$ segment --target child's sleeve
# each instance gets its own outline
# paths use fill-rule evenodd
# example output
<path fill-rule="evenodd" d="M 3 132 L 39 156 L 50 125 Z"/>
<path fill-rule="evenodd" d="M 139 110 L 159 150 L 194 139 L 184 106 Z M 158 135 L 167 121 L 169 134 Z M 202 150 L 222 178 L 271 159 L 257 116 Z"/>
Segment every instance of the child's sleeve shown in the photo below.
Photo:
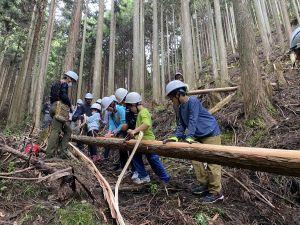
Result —
<path fill-rule="evenodd" d="M 124 124 L 126 124 L 126 111 L 125 107 L 120 107 L 119 109 L 120 123 L 120 124 L 117 128 L 118 131 L 121 131 L 123 123 Z"/>
<path fill-rule="evenodd" d="M 150 127 L 152 124 L 151 116 L 149 112 L 147 111 L 142 111 L 140 115 L 141 117 L 141 123 L 144 124 L 145 124 Z"/>

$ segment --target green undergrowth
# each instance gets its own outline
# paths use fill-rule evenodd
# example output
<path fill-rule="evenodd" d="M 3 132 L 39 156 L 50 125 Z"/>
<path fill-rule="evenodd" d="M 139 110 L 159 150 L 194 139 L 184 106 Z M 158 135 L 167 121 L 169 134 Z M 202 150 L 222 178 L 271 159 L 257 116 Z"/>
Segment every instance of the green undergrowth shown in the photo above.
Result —
<path fill-rule="evenodd" d="M 55 223 L 55 224 L 68 225 L 90 225 L 105 224 L 101 221 L 98 220 L 96 216 L 93 208 L 91 204 L 84 202 L 72 201 L 70 204 L 63 208 L 57 210 L 56 214 Z"/>
<path fill-rule="evenodd" d="M 211 218 L 212 218 L 216 215 L 217 215 L 222 218 L 223 217 L 225 216 L 225 213 L 223 209 L 221 208 L 215 207 L 209 208 L 211 207 L 206 207 L 202 209 L 203 210 L 195 214 L 194 219 L 197 225 L 208 225 Z"/>
<path fill-rule="evenodd" d="M 251 146 L 255 146 L 261 142 L 268 134 L 268 133 L 265 122 L 261 117 L 256 117 L 258 118 L 246 120 L 245 122 L 246 130 L 247 128 L 248 132 L 251 132 L 251 135 L 247 138 L 246 143 Z"/>

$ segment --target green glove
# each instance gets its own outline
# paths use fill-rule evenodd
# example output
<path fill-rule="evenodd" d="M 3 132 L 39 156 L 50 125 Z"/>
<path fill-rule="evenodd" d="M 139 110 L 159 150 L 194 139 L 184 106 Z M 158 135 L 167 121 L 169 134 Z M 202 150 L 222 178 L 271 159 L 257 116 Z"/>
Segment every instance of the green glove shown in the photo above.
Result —
<path fill-rule="evenodd" d="M 195 143 L 197 142 L 193 139 L 195 138 L 189 137 L 185 139 L 185 143 L 186 142 L 190 144 Z"/>
<path fill-rule="evenodd" d="M 171 137 L 168 137 L 170 138 L 163 140 L 163 144 L 165 144 L 169 142 L 178 142 L 178 138 L 175 136 Z"/>

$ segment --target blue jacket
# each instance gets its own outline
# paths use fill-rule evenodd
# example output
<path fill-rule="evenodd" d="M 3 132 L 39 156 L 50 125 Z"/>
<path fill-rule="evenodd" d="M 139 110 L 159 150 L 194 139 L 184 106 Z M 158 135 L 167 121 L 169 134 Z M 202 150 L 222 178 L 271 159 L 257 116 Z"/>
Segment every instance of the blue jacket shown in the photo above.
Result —
<path fill-rule="evenodd" d="M 216 136 L 220 134 L 220 129 L 216 120 L 203 106 L 201 102 L 194 96 L 190 96 L 188 102 L 179 106 L 179 123 L 176 130 L 176 137 L 181 139 L 185 139 L 185 137 L 193 137 L 198 138 L 205 137 Z M 185 135 L 186 130 L 187 130 L 187 134 Z"/>
<path fill-rule="evenodd" d="M 122 125 L 126 123 L 126 109 L 125 107 L 120 105 L 116 105 L 116 112 L 114 113 L 110 113 L 109 118 L 109 131 L 114 132 L 112 133 L 116 134 L 121 131 Z"/>
<path fill-rule="evenodd" d="M 92 116 L 87 117 L 87 123 L 88 131 L 94 130 L 98 130 L 99 131 L 100 124 L 100 120 L 101 118 L 99 113 L 95 113 L 93 114 L 92 115 Z"/>
<path fill-rule="evenodd" d="M 85 104 L 81 105 L 79 108 L 78 106 L 75 112 L 72 117 L 72 121 L 75 122 L 79 119 L 79 117 L 83 115 L 84 114 L 88 115 L 86 116 L 90 116 L 92 115 L 91 108 L 90 109 L 91 105 L 88 105 Z"/>
<path fill-rule="evenodd" d="M 52 84 L 50 94 L 50 103 L 52 104 L 57 101 L 63 101 L 61 102 L 70 107 L 71 107 L 71 103 L 69 98 L 68 95 L 68 84 L 65 82 L 57 81 Z"/>

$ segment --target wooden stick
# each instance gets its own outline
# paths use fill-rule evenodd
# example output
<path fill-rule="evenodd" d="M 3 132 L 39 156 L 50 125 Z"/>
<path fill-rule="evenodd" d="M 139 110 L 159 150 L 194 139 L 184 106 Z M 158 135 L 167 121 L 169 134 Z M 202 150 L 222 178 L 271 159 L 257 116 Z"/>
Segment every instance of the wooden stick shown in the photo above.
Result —
<path fill-rule="evenodd" d="M 255 196 L 263 202 L 272 207 L 273 208 L 275 208 L 275 206 L 263 196 L 260 192 L 256 190 L 252 190 L 250 189 L 239 180 L 230 173 L 223 169 L 222 168 L 222 172 L 226 174 L 227 175 L 232 178 L 246 190 L 250 193 L 254 194 Z"/>
<path fill-rule="evenodd" d="M 121 225 L 125 225 L 124 219 L 123 218 L 121 214 L 116 205 L 114 196 L 111 188 L 109 184 L 106 179 L 105 179 L 97 168 L 91 160 L 79 150 L 76 146 L 71 143 L 68 144 L 73 148 L 69 149 L 69 151 L 71 151 L 73 155 L 83 162 L 86 167 L 92 172 L 98 181 L 103 190 L 104 197 L 107 201 L 110 209 L 112 218 L 116 219 L 116 222 Z"/>
<path fill-rule="evenodd" d="M 136 151 L 137 150 L 142 139 L 144 134 L 143 134 L 142 130 L 141 132 L 139 132 L 138 140 L 135 145 L 134 148 L 131 153 L 121 173 L 119 177 L 118 178 L 117 182 L 115 186 L 115 198 L 116 204 L 119 210 L 118 195 L 119 187 L 125 173 L 131 162 Z"/>
<path fill-rule="evenodd" d="M 225 98 L 218 103 L 212 108 L 208 111 L 212 114 L 216 113 L 218 111 L 223 108 L 223 107 L 229 103 L 236 94 L 237 93 L 234 93 L 230 95 Z"/>
<path fill-rule="evenodd" d="M 15 171 L 14 172 L 4 173 L 0 173 L 1 176 L 14 175 L 15 174 L 24 172 L 30 170 L 34 168 L 33 166 L 29 167 L 28 167 L 24 169 Z"/>
<path fill-rule="evenodd" d="M 273 149 L 229 146 L 205 144 L 196 143 L 192 144 L 177 142 L 179 143 L 170 143 L 164 144 L 160 141 L 142 141 L 138 150 L 136 151 L 143 153 L 153 153 L 165 157 L 185 159 L 211 163 L 233 167 L 273 173 L 284 175 L 300 177 L 300 151 L 294 150 Z M 132 140 L 125 142 L 123 140 L 112 138 L 105 138 L 101 137 L 95 138 L 84 136 L 72 136 L 72 141 L 79 141 L 86 144 L 93 144 L 114 149 L 131 151 L 136 143 L 136 140 Z"/>

